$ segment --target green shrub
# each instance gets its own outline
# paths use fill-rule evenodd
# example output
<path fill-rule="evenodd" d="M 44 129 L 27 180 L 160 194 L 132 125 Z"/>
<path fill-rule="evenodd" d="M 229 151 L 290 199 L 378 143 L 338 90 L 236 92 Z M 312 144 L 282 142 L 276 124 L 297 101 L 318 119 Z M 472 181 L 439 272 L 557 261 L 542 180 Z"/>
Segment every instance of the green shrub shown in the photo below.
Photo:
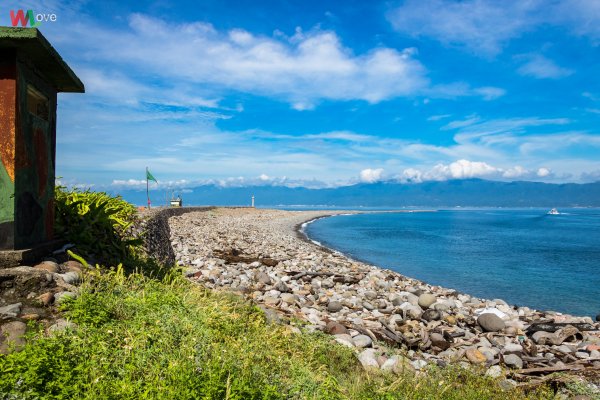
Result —
<path fill-rule="evenodd" d="M 75 244 L 78 251 L 85 259 L 92 259 L 108 265 L 115 265 L 129 262 L 136 254 L 137 247 L 143 242 L 133 235 L 132 229 L 137 217 L 137 212 L 134 206 L 123 200 L 120 196 L 114 197 L 103 192 L 81 191 L 77 189 L 67 190 L 63 187 L 57 187 L 55 194 L 56 217 L 55 230 L 57 235 Z"/>

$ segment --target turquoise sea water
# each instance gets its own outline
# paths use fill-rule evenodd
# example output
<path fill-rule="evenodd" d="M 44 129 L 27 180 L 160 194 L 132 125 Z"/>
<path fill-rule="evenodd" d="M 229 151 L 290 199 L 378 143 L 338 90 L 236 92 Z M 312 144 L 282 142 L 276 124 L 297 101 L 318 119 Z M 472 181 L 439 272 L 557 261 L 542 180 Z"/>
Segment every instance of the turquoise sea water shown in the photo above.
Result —
<path fill-rule="evenodd" d="M 439 285 L 484 298 L 501 298 L 512 304 L 593 317 L 600 313 L 600 209 L 563 209 L 560 215 L 546 215 L 547 210 L 536 209 L 502 210 L 480 210 L 454 210 L 423 213 L 383 213 L 336 216 L 315 221 L 306 227 L 306 233 L 310 238 L 359 260 L 374 264 L 435 285 Z"/>

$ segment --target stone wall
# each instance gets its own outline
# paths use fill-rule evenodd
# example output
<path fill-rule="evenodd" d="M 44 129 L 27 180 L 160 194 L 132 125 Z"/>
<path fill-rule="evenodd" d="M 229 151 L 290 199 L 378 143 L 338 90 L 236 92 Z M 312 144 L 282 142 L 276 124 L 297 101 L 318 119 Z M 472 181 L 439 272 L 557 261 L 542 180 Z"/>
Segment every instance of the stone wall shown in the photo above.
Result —
<path fill-rule="evenodd" d="M 144 237 L 146 252 L 158 261 L 167 265 L 173 265 L 175 262 L 175 255 L 171 245 L 170 237 L 169 218 L 190 212 L 199 211 L 206 211 L 215 208 L 213 207 L 174 207 L 172 208 L 156 208 L 140 212 L 141 221 L 138 229 L 145 232 Z"/>

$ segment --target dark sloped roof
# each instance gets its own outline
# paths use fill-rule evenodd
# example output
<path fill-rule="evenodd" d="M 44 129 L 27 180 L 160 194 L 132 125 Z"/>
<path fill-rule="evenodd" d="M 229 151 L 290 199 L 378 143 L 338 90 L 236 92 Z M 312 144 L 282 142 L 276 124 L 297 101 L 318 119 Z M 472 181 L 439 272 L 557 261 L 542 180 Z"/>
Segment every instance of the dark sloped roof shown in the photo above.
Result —
<path fill-rule="evenodd" d="M 18 54 L 31 62 L 58 92 L 77 92 L 81 93 L 85 91 L 84 85 L 42 34 L 38 29 L 34 28 L 4 27 L 0 27 L 0 49 L 12 48 L 17 50 Z"/>

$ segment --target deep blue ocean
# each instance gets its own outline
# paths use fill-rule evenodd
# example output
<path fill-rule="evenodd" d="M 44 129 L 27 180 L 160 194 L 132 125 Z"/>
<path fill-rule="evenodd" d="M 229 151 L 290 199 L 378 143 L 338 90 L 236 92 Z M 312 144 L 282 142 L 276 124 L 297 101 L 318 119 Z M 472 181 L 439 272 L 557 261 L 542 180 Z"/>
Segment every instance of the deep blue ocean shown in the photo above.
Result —
<path fill-rule="evenodd" d="M 306 232 L 310 238 L 352 257 L 435 285 L 439 285 L 487 299 L 500 298 L 511 304 L 593 317 L 600 313 L 600 209 L 560 209 L 561 215 L 547 215 L 547 209 L 476 209 L 472 210 L 446 210 L 418 213 L 380 213 L 336 216 L 315 221 L 306 227 Z"/>

